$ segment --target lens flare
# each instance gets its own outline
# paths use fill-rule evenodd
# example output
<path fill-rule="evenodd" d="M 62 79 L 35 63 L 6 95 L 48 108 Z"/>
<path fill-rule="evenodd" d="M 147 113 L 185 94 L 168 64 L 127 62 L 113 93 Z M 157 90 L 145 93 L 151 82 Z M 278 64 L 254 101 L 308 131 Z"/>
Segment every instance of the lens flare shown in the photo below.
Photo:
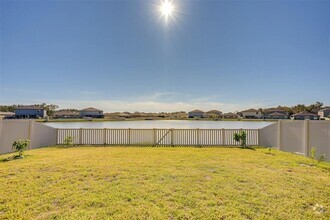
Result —
<path fill-rule="evenodd" d="M 165 17 L 165 21 L 166 19 L 167 21 L 168 17 L 171 17 L 173 13 L 174 9 L 174 4 L 173 6 L 172 1 L 167 0 L 163 0 L 165 1 L 162 1 L 162 3 L 160 7 L 160 11 L 161 15 Z"/>

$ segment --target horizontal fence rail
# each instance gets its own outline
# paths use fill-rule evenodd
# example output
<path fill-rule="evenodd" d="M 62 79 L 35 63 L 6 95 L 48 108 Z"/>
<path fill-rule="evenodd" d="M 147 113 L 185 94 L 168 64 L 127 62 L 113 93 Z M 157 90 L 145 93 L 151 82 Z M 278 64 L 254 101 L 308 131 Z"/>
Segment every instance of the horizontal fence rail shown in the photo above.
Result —
<path fill-rule="evenodd" d="M 259 145 L 259 137 L 260 129 L 106 129 L 108 128 L 100 129 L 93 129 L 81 128 L 79 129 L 57 129 L 57 144 L 65 144 L 65 140 L 68 136 L 73 138 L 73 144 L 90 145 L 133 145 L 174 146 L 231 146 L 240 145 L 239 142 L 234 141 L 234 134 L 245 130 L 247 137 L 247 145 L 251 145 L 255 146 Z"/>

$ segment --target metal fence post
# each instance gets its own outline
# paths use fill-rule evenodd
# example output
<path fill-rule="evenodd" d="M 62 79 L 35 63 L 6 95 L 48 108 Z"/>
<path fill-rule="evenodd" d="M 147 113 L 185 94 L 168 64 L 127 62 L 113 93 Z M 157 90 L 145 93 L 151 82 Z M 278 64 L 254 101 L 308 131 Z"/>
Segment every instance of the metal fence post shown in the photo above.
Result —
<path fill-rule="evenodd" d="M 82 132 L 83 134 L 82 130 L 83 131 L 81 127 L 79 130 L 79 144 L 82 145 Z"/>
<path fill-rule="evenodd" d="M 174 139 L 173 135 L 173 131 L 174 129 L 172 127 L 171 132 L 171 146 L 173 146 L 173 139 Z"/>
<path fill-rule="evenodd" d="M 131 139 L 131 128 L 129 128 L 128 131 L 128 145 L 130 145 Z"/>
<path fill-rule="evenodd" d="M 104 138 L 103 136 L 103 142 L 105 146 L 107 143 L 106 138 L 107 128 L 104 128 L 104 133 L 103 134 Z"/>
<path fill-rule="evenodd" d="M 197 146 L 200 146 L 200 129 L 199 128 L 195 129 L 197 130 Z"/>
<path fill-rule="evenodd" d="M 221 129 L 222 141 L 222 145 L 225 146 L 226 145 L 225 138 L 225 129 L 223 128 Z"/>
<path fill-rule="evenodd" d="M 153 142 L 155 146 L 157 143 L 157 139 L 156 141 L 157 135 L 157 129 L 155 128 L 153 128 Z"/>

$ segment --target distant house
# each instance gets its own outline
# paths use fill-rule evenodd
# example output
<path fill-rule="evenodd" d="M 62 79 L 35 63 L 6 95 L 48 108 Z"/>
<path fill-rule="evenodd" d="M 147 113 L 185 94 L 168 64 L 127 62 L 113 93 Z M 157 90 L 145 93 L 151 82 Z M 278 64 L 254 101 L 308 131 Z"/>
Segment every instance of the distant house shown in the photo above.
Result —
<path fill-rule="evenodd" d="M 62 109 L 64 110 L 59 110 L 55 112 L 53 117 L 56 118 L 79 118 L 80 116 L 79 111 L 67 110 L 66 110 Z"/>
<path fill-rule="evenodd" d="M 237 114 L 230 112 L 229 113 L 225 113 L 223 114 L 223 118 L 228 119 L 238 119 L 240 116 Z"/>
<path fill-rule="evenodd" d="M 205 114 L 206 117 L 213 118 L 222 118 L 222 112 L 217 110 L 209 110 L 211 111 L 207 111 Z"/>
<path fill-rule="evenodd" d="M 15 109 L 15 118 L 33 118 L 31 119 L 38 118 L 43 118 L 47 117 L 47 112 L 45 108 L 41 106 L 20 106 Z"/>
<path fill-rule="evenodd" d="M 330 107 L 325 107 L 325 108 L 318 111 L 318 116 L 319 114 L 320 118 L 330 118 Z"/>
<path fill-rule="evenodd" d="M 14 118 L 15 114 L 16 113 L 10 112 L 0 112 L 0 119 L 7 119 Z"/>
<path fill-rule="evenodd" d="M 200 110 L 195 110 L 188 112 L 188 117 L 191 118 L 196 118 L 194 117 L 199 118 L 204 118 L 205 116 L 205 112 L 204 112 Z"/>
<path fill-rule="evenodd" d="M 100 118 L 104 118 L 104 116 L 103 111 L 95 108 L 89 107 L 90 108 L 86 108 L 79 111 L 79 116 L 83 118 L 83 117 Z"/>
<path fill-rule="evenodd" d="M 289 117 L 289 113 L 283 110 L 279 109 L 269 109 L 265 110 L 264 114 L 264 118 L 267 119 L 288 119 Z"/>
<path fill-rule="evenodd" d="M 258 119 L 262 118 L 262 112 L 258 110 L 254 109 L 247 109 L 249 110 L 245 110 L 241 112 L 243 118 Z"/>
<path fill-rule="evenodd" d="M 295 114 L 291 116 L 291 119 L 296 120 L 303 120 L 307 119 L 312 120 L 319 120 L 320 116 L 319 115 L 307 112 L 302 112 Z"/>

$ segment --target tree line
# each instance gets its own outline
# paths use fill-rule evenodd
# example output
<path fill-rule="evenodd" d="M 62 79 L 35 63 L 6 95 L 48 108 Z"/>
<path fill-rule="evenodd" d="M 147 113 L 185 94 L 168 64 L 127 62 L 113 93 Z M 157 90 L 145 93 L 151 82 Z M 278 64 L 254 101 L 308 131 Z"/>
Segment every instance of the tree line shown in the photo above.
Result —
<path fill-rule="evenodd" d="M 295 114 L 302 112 L 308 112 L 312 113 L 317 114 L 319 110 L 321 110 L 323 107 L 324 106 L 322 102 L 317 101 L 316 103 L 309 105 L 302 104 L 298 104 L 294 106 L 289 107 L 287 106 L 283 106 L 279 105 L 278 107 L 275 107 L 275 109 L 279 109 L 288 112 L 290 115 Z M 267 110 L 268 109 L 261 109 L 263 112 Z"/>

